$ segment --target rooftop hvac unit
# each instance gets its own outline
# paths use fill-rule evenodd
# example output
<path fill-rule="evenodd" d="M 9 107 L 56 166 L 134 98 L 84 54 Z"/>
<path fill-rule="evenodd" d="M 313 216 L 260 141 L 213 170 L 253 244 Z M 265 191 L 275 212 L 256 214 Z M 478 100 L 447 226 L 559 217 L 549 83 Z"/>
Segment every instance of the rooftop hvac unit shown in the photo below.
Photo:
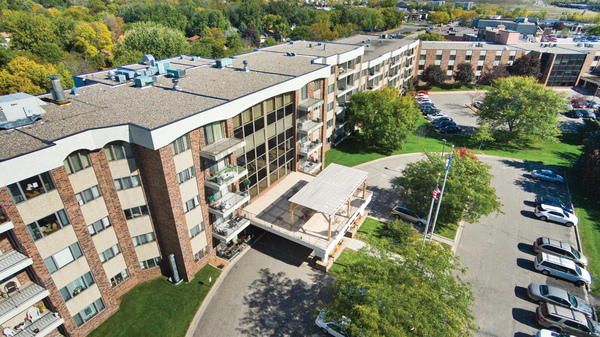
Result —
<path fill-rule="evenodd" d="M 577 47 L 583 47 L 583 44 L 581 43 L 577 43 Z"/>
<path fill-rule="evenodd" d="M 233 65 L 232 64 L 232 59 L 230 58 L 222 58 L 216 60 L 216 67 L 218 68 L 222 68 Z"/>
<path fill-rule="evenodd" d="M 167 73 L 167 69 L 171 68 L 170 67 L 170 62 L 167 62 L 163 61 L 161 62 L 156 62 L 156 66 L 158 70 L 157 69 L 158 74 L 163 75 Z"/>
<path fill-rule="evenodd" d="M 9 129 L 31 124 L 40 118 L 45 112 L 41 106 L 46 104 L 46 103 L 31 95 L 24 93 L 16 93 L 14 94 L 5 95 L 0 97 L 0 129 Z"/>
<path fill-rule="evenodd" d="M 477 45 L 477 47 L 482 47 L 485 45 L 483 43 L 479 42 Z"/>
<path fill-rule="evenodd" d="M 186 76 L 186 71 L 185 69 L 173 68 L 169 68 L 168 70 L 167 68 L 167 73 L 176 78 L 181 78 Z"/>
<path fill-rule="evenodd" d="M 124 83 L 126 80 L 126 75 L 122 74 L 119 74 L 115 76 L 115 80 L 119 83 Z"/>
<path fill-rule="evenodd" d="M 154 66 L 156 62 L 154 56 L 150 54 L 147 54 L 142 57 L 142 63 L 146 65 L 153 66 Z"/>
<path fill-rule="evenodd" d="M 589 48 L 594 48 L 595 45 L 593 43 L 589 43 L 591 44 L 588 44 Z"/>
<path fill-rule="evenodd" d="M 294 41 L 290 41 L 290 45 L 293 45 L 294 43 Z"/>
<path fill-rule="evenodd" d="M 147 76 L 142 76 L 144 77 L 139 77 L 135 78 L 135 86 L 138 87 L 145 87 L 152 84 L 154 82 L 153 77 Z"/>

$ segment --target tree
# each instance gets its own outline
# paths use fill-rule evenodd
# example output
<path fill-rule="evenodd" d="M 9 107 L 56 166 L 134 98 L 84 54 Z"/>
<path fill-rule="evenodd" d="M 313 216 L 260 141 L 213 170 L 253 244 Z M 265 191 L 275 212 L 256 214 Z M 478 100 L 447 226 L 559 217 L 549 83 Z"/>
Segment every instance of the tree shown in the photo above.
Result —
<path fill-rule="evenodd" d="M 418 35 L 418 39 L 422 40 L 423 41 L 446 41 L 446 39 L 443 35 L 435 33 L 426 33 Z"/>
<path fill-rule="evenodd" d="M 450 20 L 450 16 L 445 12 L 437 11 L 435 12 L 430 14 L 429 16 L 429 20 L 433 22 L 435 24 L 444 23 L 448 23 Z"/>
<path fill-rule="evenodd" d="M 143 54 L 152 54 L 158 60 L 183 54 L 187 54 L 189 49 L 189 45 L 183 34 L 179 31 L 159 25 L 150 23 L 138 23 L 124 35 L 122 42 L 116 46 L 115 54 L 115 58 L 128 52 L 139 52 Z"/>
<path fill-rule="evenodd" d="M 324 23 L 315 23 L 311 25 L 309 30 L 313 37 L 315 41 L 328 41 L 333 40 L 337 38 L 337 36 L 336 32 L 331 31 L 331 30 L 328 24 Z"/>
<path fill-rule="evenodd" d="M 264 40 L 263 46 L 266 47 L 276 45 L 278 44 L 276 40 L 274 38 L 270 37 Z"/>
<path fill-rule="evenodd" d="M 443 201 L 438 220 L 438 227 L 457 225 L 460 221 L 475 222 L 482 217 L 495 212 L 499 212 L 501 204 L 495 190 L 491 185 L 492 174 L 490 172 L 491 166 L 484 164 L 470 151 L 462 147 L 454 151 L 444 193 Z M 408 208 L 419 214 L 424 215 L 428 214 L 432 196 L 432 192 L 435 188 L 436 181 L 439 173 L 444 174 L 446 164 L 445 159 L 437 154 L 426 153 L 426 158 L 416 162 L 408 164 L 402 172 L 402 176 L 398 178 L 396 185 L 399 189 L 401 197 L 407 204 Z"/>
<path fill-rule="evenodd" d="M 565 28 L 565 24 L 564 23 L 560 21 L 557 21 L 553 23 L 552 28 L 556 31 L 561 31 Z"/>
<path fill-rule="evenodd" d="M 311 40 L 315 40 L 315 39 L 312 33 L 311 28 L 310 26 L 297 26 L 292 32 L 290 38 L 293 40 L 306 40 L 310 41 Z"/>
<path fill-rule="evenodd" d="M 280 41 L 284 38 L 288 37 L 290 32 L 289 26 L 286 20 L 279 15 L 275 15 L 269 14 L 264 17 L 263 20 L 265 30 L 271 30 L 275 35 L 275 40 Z"/>
<path fill-rule="evenodd" d="M 512 66 L 507 67 L 508 72 L 513 76 L 530 76 L 537 79 L 541 76 L 540 69 L 540 61 L 537 57 L 532 54 L 526 54 L 515 60 Z"/>
<path fill-rule="evenodd" d="M 564 95 L 537 83 L 536 79 L 531 77 L 509 77 L 496 80 L 493 86 L 484 97 L 483 102 L 476 113 L 479 125 L 487 125 L 494 130 L 501 131 L 506 134 L 508 140 L 555 140 L 560 133 L 558 126 L 558 113 L 563 110 L 566 102 Z"/>
<path fill-rule="evenodd" d="M 508 77 L 510 75 L 507 70 L 506 66 L 503 64 L 499 64 L 499 65 L 491 67 L 488 66 L 483 69 L 482 75 L 479 81 L 480 84 L 488 85 L 493 83 L 496 79 Z"/>
<path fill-rule="evenodd" d="M 400 148 L 402 143 L 406 138 L 416 127 L 417 123 L 420 118 L 420 114 L 414 105 L 414 100 L 410 97 L 405 97 L 399 96 L 398 89 L 387 87 L 380 90 L 374 91 L 365 91 L 352 95 L 349 107 L 351 124 L 360 127 L 366 144 L 384 153 L 390 153 L 394 150 Z"/>
<path fill-rule="evenodd" d="M 600 35 L 600 25 L 596 25 L 586 28 L 586 32 L 590 35 L 594 35 L 596 36 Z"/>
<path fill-rule="evenodd" d="M 466 62 L 461 62 L 463 63 L 458 64 L 457 68 L 454 73 L 453 77 L 456 82 L 460 83 L 467 84 L 471 83 L 474 79 L 475 77 L 475 73 L 473 67 L 470 63 Z"/>
<path fill-rule="evenodd" d="M 385 30 L 396 28 L 400 26 L 404 17 L 404 13 L 400 10 L 398 8 L 392 7 L 388 7 L 390 8 L 383 8 L 381 11 L 385 24 L 384 29 L 387 29 Z"/>
<path fill-rule="evenodd" d="M 218 28 L 223 31 L 227 30 L 230 26 L 230 24 L 226 17 L 223 15 L 221 11 L 209 9 L 195 11 L 191 19 L 190 25 L 187 30 L 188 36 L 202 35 L 203 30 L 207 27 L 214 28 Z"/>
<path fill-rule="evenodd" d="M 257 48 L 260 46 L 260 36 L 256 30 L 257 29 L 251 28 L 247 28 L 242 32 L 241 39 L 245 41 L 249 46 Z"/>
<path fill-rule="evenodd" d="M 39 64 L 33 61 L 27 59 L 21 56 L 15 56 L 0 73 L 0 95 L 2 95 L 19 92 L 25 92 L 32 95 L 36 95 L 48 92 L 48 88 L 50 88 L 50 81 L 47 75 L 57 74 L 61 75 L 63 88 L 69 88 L 73 86 L 72 76 L 68 70 L 63 65 L 55 67 L 50 64 Z"/>
<path fill-rule="evenodd" d="M 429 65 L 423 72 L 421 76 L 421 80 L 431 86 L 439 85 L 445 82 L 446 78 L 446 74 L 439 65 Z"/>
<path fill-rule="evenodd" d="M 472 336 L 476 327 L 470 307 L 474 299 L 470 284 L 460 278 L 467 271 L 461 267 L 457 255 L 437 244 L 423 245 L 416 237 L 415 230 L 409 225 L 395 221 L 383 228 L 383 239 L 371 242 L 356 254 L 352 260 L 346 263 L 342 272 L 335 272 L 335 281 L 327 290 L 332 295 L 332 302 L 325 304 L 329 317 L 348 317 L 346 328 L 350 336 Z"/>
<path fill-rule="evenodd" d="M 475 141 L 480 142 L 479 149 L 480 151 L 485 141 L 486 142 L 489 141 L 493 141 L 496 139 L 493 137 L 492 130 L 486 125 L 480 125 L 478 129 L 473 138 Z"/>

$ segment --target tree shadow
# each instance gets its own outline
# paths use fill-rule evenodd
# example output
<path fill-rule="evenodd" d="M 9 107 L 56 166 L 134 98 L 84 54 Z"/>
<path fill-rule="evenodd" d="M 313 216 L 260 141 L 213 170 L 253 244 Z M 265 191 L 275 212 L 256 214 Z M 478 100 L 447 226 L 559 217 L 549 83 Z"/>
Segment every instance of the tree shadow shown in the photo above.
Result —
<path fill-rule="evenodd" d="M 523 243 L 519 243 L 518 246 L 519 251 L 523 252 L 527 254 L 534 255 L 534 256 L 537 255 L 537 254 L 533 248 L 534 247 L 530 244 Z"/>
<path fill-rule="evenodd" d="M 526 301 L 531 302 L 531 299 L 528 297 L 527 292 L 527 287 L 515 286 L 514 292 L 516 297 Z"/>
<path fill-rule="evenodd" d="M 400 198 L 398 194 L 394 189 L 386 189 L 375 186 L 370 186 L 369 190 L 373 192 L 373 195 L 371 203 L 368 206 L 369 215 L 376 218 L 390 219 L 390 213 L 393 206 L 401 202 Z"/>
<path fill-rule="evenodd" d="M 528 310 L 526 310 L 519 308 L 513 308 L 512 311 L 512 315 L 515 320 L 525 325 L 538 329 L 540 328 L 539 324 L 537 322 L 536 313 Z"/>
<path fill-rule="evenodd" d="M 291 279 L 282 272 L 273 273 L 268 268 L 264 268 L 259 271 L 260 277 L 252 283 L 247 290 L 248 294 L 244 296 L 244 304 L 249 308 L 240 321 L 239 335 L 250 336 L 305 336 L 308 329 L 314 326 L 315 305 L 319 300 L 325 301 L 329 298 L 324 289 L 333 282 L 333 277 L 315 270 L 311 276 L 311 283 L 298 279 Z"/>
<path fill-rule="evenodd" d="M 537 272 L 534 266 L 534 262 L 530 260 L 521 258 L 517 258 L 517 265 L 522 268 L 530 271 Z"/>

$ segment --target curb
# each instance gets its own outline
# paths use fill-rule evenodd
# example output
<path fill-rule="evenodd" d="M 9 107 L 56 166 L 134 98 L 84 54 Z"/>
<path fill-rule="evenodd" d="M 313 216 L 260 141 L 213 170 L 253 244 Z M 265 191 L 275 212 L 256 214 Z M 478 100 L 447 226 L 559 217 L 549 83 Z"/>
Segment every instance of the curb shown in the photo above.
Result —
<path fill-rule="evenodd" d="M 250 249 L 257 242 L 266 234 L 264 233 L 256 239 L 251 245 L 237 256 L 227 266 L 219 276 L 209 291 L 195 315 L 186 332 L 185 337 L 193 337 L 195 331 L 201 318 L 206 310 L 209 304 L 216 293 L 218 289 L 223 282 L 229 272 L 232 268 Z"/>
<path fill-rule="evenodd" d="M 457 232 L 454 239 L 454 244 L 452 248 L 452 252 L 456 254 L 457 249 L 462 233 L 464 227 L 464 223 L 465 222 L 461 221 L 458 226 Z"/>

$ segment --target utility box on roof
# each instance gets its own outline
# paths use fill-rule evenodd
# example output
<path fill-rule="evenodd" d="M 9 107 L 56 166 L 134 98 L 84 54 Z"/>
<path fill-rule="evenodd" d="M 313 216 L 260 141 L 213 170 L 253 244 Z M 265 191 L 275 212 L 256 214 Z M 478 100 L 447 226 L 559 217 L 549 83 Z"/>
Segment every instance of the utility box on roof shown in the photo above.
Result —
<path fill-rule="evenodd" d="M 169 68 L 171 69 L 167 69 L 167 73 L 172 75 L 173 77 L 177 78 L 181 78 L 186 76 L 186 71 L 185 69 L 173 68 Z"/>

